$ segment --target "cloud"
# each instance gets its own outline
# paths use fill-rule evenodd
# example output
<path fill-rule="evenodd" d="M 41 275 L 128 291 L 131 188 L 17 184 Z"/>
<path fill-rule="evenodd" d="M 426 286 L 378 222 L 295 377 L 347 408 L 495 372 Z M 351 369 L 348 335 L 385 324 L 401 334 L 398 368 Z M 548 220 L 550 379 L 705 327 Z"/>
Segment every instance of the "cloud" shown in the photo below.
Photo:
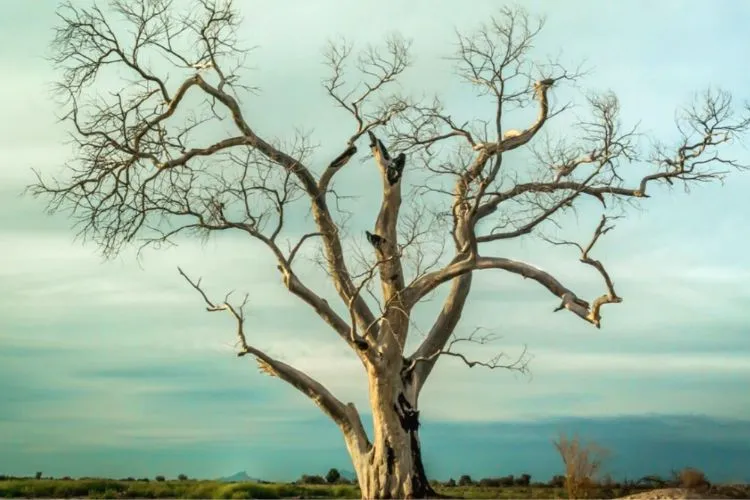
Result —
<path fill-rule="evenodd" d="M 202 450 L 218 442 L 225 450 L 242 441 L 277 452 L 279 467 L 288 465 L 288 448 L 300 448 L 301 429 L 318 439 L 328 427 L 308 425 L 320 412 L 305 396 L 278 380 L 258 374 L 253 361 L 233 356 L 234 324 L 226 313 L 206 313 L 200 298 L 175 271 L 178 264 L 203 283 L 211 296 L 221 298 L 230 290 L 249 293 L 248 330 L 252 342 L 319 379 L 344 401 L 353 401 L 368 418 L 367 383 L 359 362 L 311 309 L 286 292 L 267 251 L 245 238 L 220 236 L 206 243 L 182 240 L 177 248 L 146 254 L 139 268 L 131 252 L 104 264 L 93 246 L 74 243 L 65 217 L 46 217 L 41 202 L 17 196 L 35 166 L 46 173 L 58 171 L 71 152 L 44 83 L 55 75 L 40 57 L 53 17 L 49 3 L 17 3 L 0 21 L 1 59 L 15 62 L 0 99 L 6 118 L 0 126 L 0 255 L 4 256 L 0 271 L 0 389 L 5 399 L 0 411 L 0 448 L 17 454 L 37 452 L 29 463 L 52 451 L 147 449 L 179 449 L 194 444 Z M 469 370 L 455 359 L 442 360 L 424 392 L 420 407 L 425 422 L 459 422 L 508 421 L 556 416 L 702 412 L 720 416 L 746 415 L 750 340 L 747 334 L 748 265 L 744 227 L 750 181 L 732 175 L 727 186 L 703 186 L 689 197 L 659 189 L 597 246 L 595 254 L 610 269 L 624 304 L 605 307 L 601 332 L 567 312 L 551 313 L 560 301 L 535 283 L 507 273 L 478 273 L 461 328 L 464 333 L 479 324 L 502 334 L 500 343 L 465 351 L 484 360 L 500 349 L 514 357 L 526 343 L 534 356 L 530 380 L 504 371 Z M 452 25 L 470 29 L 498 7 L 493 0 L 477 1 L 471 10 L 449 2 L 439 8 L 424 0 L 407 12 L 396 2 L 343 4 L 331 0 L 306 4 L 263 1 L 244 25 L 242 35 L 261 48 L 251 54 L 250 81 L 264 90 L 242 103 L 262 137 L 289 137 L 295 126 L 315 128 L 314 140 L 321 145 L 311 163 L 318 169 L 343 148 L 354 124 L 326 98 L 318 83 L 324 74 L 320 54 L 326 36 L 340 32 L 362 43 L 382 41 L 383 25 L 415 37 L 415 63 L 401 86 L 407 92 L 441 90 L 458 118 L 490 117 L 494 110 L 453 76 L 450 63 L 439 58 L 452 51 Z M 674 139 L 673 109 L 694 90 L 715 81 L 739 93 L 750 87 L 746 72 L 734 62 L 743 58 L 745 5 L 726 4 L 709 12 L 681 10 L 681 23 L 671 23 L 679 3 L 653 4 L 647 19 L 625 2 L 596 9 L 571 9 L 548 2 L 548 30 L 539 44 L 541 56 L 564 41 L 570 59 L 587 54 L 598 69 L 581 89 L 560 89 L 554 97 L 560 105 L 579 90 L 612 88 L 620 96 L 625 124 L 642 120 L 649 137 Z M 589 299 L 603 292 L 600 276 L 577 261 L 576 252 L 554 251 L 532 239 L 492 246 L 488 251 L 534 263 Z M 377 193 L 368 191 L 377 174 L 369 162 L 353 162 L 337 179 L 337 189 L 361 196 L 347 205 L 355 210 L 347 245 L 360 239 L 378 211 Z M 445 290 L 416 310 L 413 346 L 430 326 Z M 599 212 L 583 210 L 581 219 L 566 218 L 563 236 L 587 239 Z M 322 272 L 308 269 L 302 276 L 340 311 L 343 307 Z M 503 168 L 525 169 L 527 157 L 510 154 Z M 679 41 L 680 53 L 644 50 Z M 35 19 L 32 38 L 16 19 Z M 554 133 L 565 134 L 567 121 L 549 124 Z M 243 450 L 231 467 L 253 454 Z M 523 124 L 524 114 L 507 119 Z M 440 15 L 425 17 L 428 8 Z"/>

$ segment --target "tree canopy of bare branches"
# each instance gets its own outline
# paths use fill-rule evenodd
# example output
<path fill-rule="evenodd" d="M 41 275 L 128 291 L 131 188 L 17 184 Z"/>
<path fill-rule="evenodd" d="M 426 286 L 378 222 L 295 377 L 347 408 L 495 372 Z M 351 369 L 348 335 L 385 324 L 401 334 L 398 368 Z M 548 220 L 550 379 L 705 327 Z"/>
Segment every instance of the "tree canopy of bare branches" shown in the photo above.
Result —
<path fill-rule="evenodd" d="M 310 138 L 297 133 L 290 141 L 262 136 L 244 100 L 255 90 L 241 81 L 249 49 L 238 39 L 239 13 L 230 1 L 198 0 L 188 9 L 170 0 L 135 2 L 110 0 L 106 7 L 67 2 L 59 8 L 59 24 L 54 41 L 54 62 L 62 74 L 57 89 L 77 151 L 60 179 L 40 177 L 30 190 L 49 199 L 50 210 L 68 209 L 83 236 L 96 241 L 106 256 L 116 255 L 125 245 L 161 246 L 182 234 L 241 233 L 261 244 L 274 256 L 283 285 L 316 313 L 361 362 L 368 376 L 374 433 L 368 437 L 354 404 L 344 403 L 307 374 L 263 352 L 245 331 L 244 305 L 211 299 L 198 281 L 179 269 L 210 311 L 226 311 L 236 320 L 240 356 L 252 355 L 264 372 L 282 379 L 310 397 L 340 427 L 358 475 L 363 498 L 411 498 L 435 494 L 424 475 L 418 436 L 418 397 L 437 360 L 447 356 L 475 367 L 527 370 L 527 357 L 473 360 L 455 348 L 463 342 L 486 343 L 492 336 L 456 333 L 476 271 L 501 271 L 532 280 L 555 296 L 555 311 L 566 310 L 599 329 L 604 307 L 621 302 L 612 278 L 596 254 L 596 244 L 615 226 L 611 208 L 620 200 L 647 199 L 656 183 L 691 185 L 721 179 L 728 170 L 746 167 L 723 154 L 722 148 L 750 128 L 749 115 L 738 113 L 728 92 L 707 90 L 677 120 L 680 142 L 642 151 L 637 142 L 638 130 L 622 126 L 618 99 L 612 94 L 588 95 L 589 112 L 558 142 L 540 132 L 569 107 L 552 108 L 548 97 L 560 87 L 580 79 L 584 72 L 567 70 L 556 60 L 538 61 L 533 56 L 533 42 L 545 25 L 519 8 L 505 8 L 473 33 L 458 33 L 453 62 L 458 78 L 490 105 L 486 119 L 477 116 L 463 122 L 453 116 L 439 98 L 416 99 L 400 94 L 395 84 L 411 64 L 409 41 L 393 35 L 381 46 L 360 50 L 345 41 L 331 42 L 323 56 L 329 70 L 322 87 L 352 128 L 336 155 L 323 163 L 313 162 Z M 493 242 L 526 237 L 588 199 L 596 200 L 602 213 L 587 242 L 545 239 L 556 246 L 571 246 L 579 251 L 579 260 L 602 277 L 602 294 L 587 300 L 548 272 L 529 263 L 493 254 Z M 346 250 L 335 176 L 357 156 L 369 153 L 383 180 L 380 208 L 358 252 Z M 341 302 L 334 306 L 300 278 L 300 252 L 306 244 L 320 246 L 323 264 Z M 414 307 L 443 285 L 449 289 L 442 308 L 413 353 L 406 352 Z M 286 230 L 290 214 L 301 208 L 311 215 L 307 232 L 295 235 Z M 513 169 L 506 158 L 514 150 L 530 152 L 528 164 Z M 649 165 L 649 172 L 635 179 L 631 165 Z"/>

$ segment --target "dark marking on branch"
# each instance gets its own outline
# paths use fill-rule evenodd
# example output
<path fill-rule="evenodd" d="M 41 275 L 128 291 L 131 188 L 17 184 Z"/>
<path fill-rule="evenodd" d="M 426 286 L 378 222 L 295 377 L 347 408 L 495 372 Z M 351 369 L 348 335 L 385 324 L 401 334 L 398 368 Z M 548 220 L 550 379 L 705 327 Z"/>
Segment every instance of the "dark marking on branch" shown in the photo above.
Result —
<path fill-rule="evenodd" d="M 375 137 L 375 136 L 372 132 L 368 130 L 368 134 L 370 141 L 369 145 L 371 149 L 378 149 L 382 157 L 383 161 L 387 162 L 391 160 L 390 156 L 386 148 L 381 140 Z"/>
<path fill-rule="evenodd" d="M 353 342 L 358 349 L 362 351 L 366 351 L 369 347 L 369 345 L 366 340 L 357 338 L 356 337 L 353 341 Z"/>
<path fill-rule="evenodd" d="M 388 164 L 386 173 L 386 177 L 388 182 L 391 186 L 399 182 L 402 176 L 403 171 L 405 164 L 405 153 L 400 153 L 393 161 Z"/>
<path fill-rule="evenodd" d="M 427 479 L 422 459 L 420 445 L 415 431 L 409 433 L 410 435 L 410 441 L 411 451 L 415 472 L 412 476 L 412 489 L 414 493 L 420 497 L 427 498 L 442 498 L 430 485 Z"/>
<path fill-rule="evenodd" d="M 405 397 L 403 393 L 399 393 L 397 400 L 397 404 L 394 404 L 394 408 L 399 419 L 402 427 L 405 431 L 410 432 L 418 430 L 419 424 L 419 411 L 415 410 Z"/>
<path fill-rule="evenodd" d="M 386 148 L 383 143 L 380 139 L 377 139 L 377 145 L 380 150 L 384 160 L 386 161 L 390 161 L 391 159 L 389 154 Z"/>
<path fill-rule="evenodd" d="M 334 169 L 338 169 L 345 165 L 357 151 L 357 147 L 353 145 L 348 148 L 331 162 L 328 168 L 333 170 Z"/>
<path fill-rule="evenodd" d="M 419 426 L 419 411 L 414 408 L 401 391 L 398 396 L 394 408 L 402 426 L 409 436 L 410 449 L 414 471 L 411 478 L 412 486 L 412 491 L 415 498 L 442 498 L 430 485 L 426 475 L 422 459 L 420 446 L 417 433 Z"/>
<path fill-rule="evenodd" d="M 370 244 L 378 250 L 381 250 L 382 245 L 386 242 L 385 238 L 377 234 L 372 233 L 368 231 L 365 231 L 368 240 Z"/>

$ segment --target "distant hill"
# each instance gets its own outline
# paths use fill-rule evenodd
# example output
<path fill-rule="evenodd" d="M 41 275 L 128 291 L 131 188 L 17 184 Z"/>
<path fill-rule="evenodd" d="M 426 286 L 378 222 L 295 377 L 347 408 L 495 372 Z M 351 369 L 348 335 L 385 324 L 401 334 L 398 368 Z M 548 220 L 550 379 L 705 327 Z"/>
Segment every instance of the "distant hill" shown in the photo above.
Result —
<path fill-rule="evenodd" d="M 256 478 L 253 478 L 248 475 L 246 471 L 241 471 L 229 476 L 217 479 L 217 481 L 222 482 L 228 483 L 235 482 L 259 482 L 260 480 Z"/>

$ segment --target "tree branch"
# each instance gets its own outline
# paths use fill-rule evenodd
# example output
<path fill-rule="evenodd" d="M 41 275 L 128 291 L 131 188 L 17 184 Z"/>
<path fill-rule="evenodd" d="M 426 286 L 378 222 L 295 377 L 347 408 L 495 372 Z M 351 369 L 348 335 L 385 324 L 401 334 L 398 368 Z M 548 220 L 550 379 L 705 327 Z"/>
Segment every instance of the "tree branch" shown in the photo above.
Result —
<path fill-rule="evenodd" d="M 259 349 L 248 344 L 244 326 L 245 320 L 244 313 L 247 297 L 239 307 L 235 307 L 228 302 L 228 295 L 222 303 L 212 302 L 200 286 L 201 279 L 194 283 L 178 266 L 178 271 L 201 296 L 206 304 L 208 312 L 226 311 L 230 313 L 237 323 L 237 335 L 240 348 L 238 356 L 252 355 L 257 361 L 260 371 L 285 381 L 307 396 L 326 414 L 336 423 L 347 436 L 356 436 L 362 443 L 367 441 L 365 430 L 353 404 L 346 405 L 339 400 L 327 389 L 321 384 L 303 372 L 286 363 L 271 357 Z"/>
<path fill-rule="evenodd" d="M 472 278 L 472 273 L 467 273 L 452 280 L 451 289 L 444 302 L 442 309 L 426 337 L 409 359 L 422 359 L 423 361 L 413 367 L 414 382 L 418 394 L 439 358 L 439 354 L 443 349 L 458 325 L 471 288 Z"/>
<path fill-rule="evenodd" d="M 378 259 L 383 299 L 387 306 L 384 323 L 392 335 L 379 335 L 382 345 L 388 346 L 388 339 L 393 338 L 402 353 L 406 341 L 408 317 L 404 310 L 400 295 L 401 290 L 404 285 L 403 269 L 398 241 L 398 223 L 401 204 L 401 182 L 406 159 L 403 153 L 392 157 L 383 143 L 372 131 L 368 131 L 370 147 L 383 179 L 383 196 L 379 213 L 375 225 L 375 239 L 368 237 L 374 245 Z"/>
<path fill-rule="evenodd" d="M 404 293 L 407 306 L 411 307 L 428 293 L 441 284 L 457 277 L 476 270 L 491 269 L 498 269 L 507 271 L 536 281 L 562 300 L 561 304 L 555 311 L 567 309 L 587 321 L 599 327 L 600 320 L 598 316 L 599 308 L 596 309 L 596 314 L 588 302 L 580 298 L 556 279 L 553 275 L 530 264 L 510 259 L 497 257 L 474 257 L 470 255 L 464 259 L 455 261 L 441 270 L 426 275 L 413 283 Z M 618 302 L 615 298 L 609 302 Z"/>
<path fill-rule="evenodd" d="M 567 241 L 556 241 L 546 238 L 545 240 L 555 245 L 572 245 L 579 249 L 581 253 L 580 261 L 585 264 L 594 267 L 602 277 L 606 286 L 606 293 L 595 299 L 590 307 L 590 311 L 586 319 L 599 328 L 601 319 L 600 309 L 605 304 L 622 303 L 622 298 L 617 295 L 614 289 L 614 285 L 608 273 L 601 262 L 590 257 L 589 254 L 599 238 L 615 227 L 613 226 L 606 226 L 607 221 L 618 217 L 608 217 L 602 215 L 600 222 L 596 228 L 592 238 L 585 248 L 576 243 Z M 565 307 L 563 302 L 556 310 L 560 310 Z"/>
<path fill-rule="evenodd" d="M 500 363 L 500 360 L 507 357 L 505 354 L 499 354 L 487 361 L 470 360 L 467 356 L 452 349 L 459 343 L 471 343 L 481 345 L 485 345 L 497 340 L 496 336 L 491 334 L 481 335 L 477 335 L 482 328 L 475 328 L 469 336 L 465 337 L 460 337 L 452 336 L 446 347 L 434 352 L 427 356 L 419 356 L 415 354 L 408 359 L 409 364 L 403 370 L 407 372 L 418 369 L 421 364 L 426 363 L 434 364 L 437 358 L 441 356 L 446 356 L 457 357 L 470 368 L 477 366 L 483 367 L 489 369 L 505 369 L 517 371 L 521 373 L 528 373 L 528 365 L 527 350 L 525 346 L 522 353 L 517 359 L 509 363 Z"/>

